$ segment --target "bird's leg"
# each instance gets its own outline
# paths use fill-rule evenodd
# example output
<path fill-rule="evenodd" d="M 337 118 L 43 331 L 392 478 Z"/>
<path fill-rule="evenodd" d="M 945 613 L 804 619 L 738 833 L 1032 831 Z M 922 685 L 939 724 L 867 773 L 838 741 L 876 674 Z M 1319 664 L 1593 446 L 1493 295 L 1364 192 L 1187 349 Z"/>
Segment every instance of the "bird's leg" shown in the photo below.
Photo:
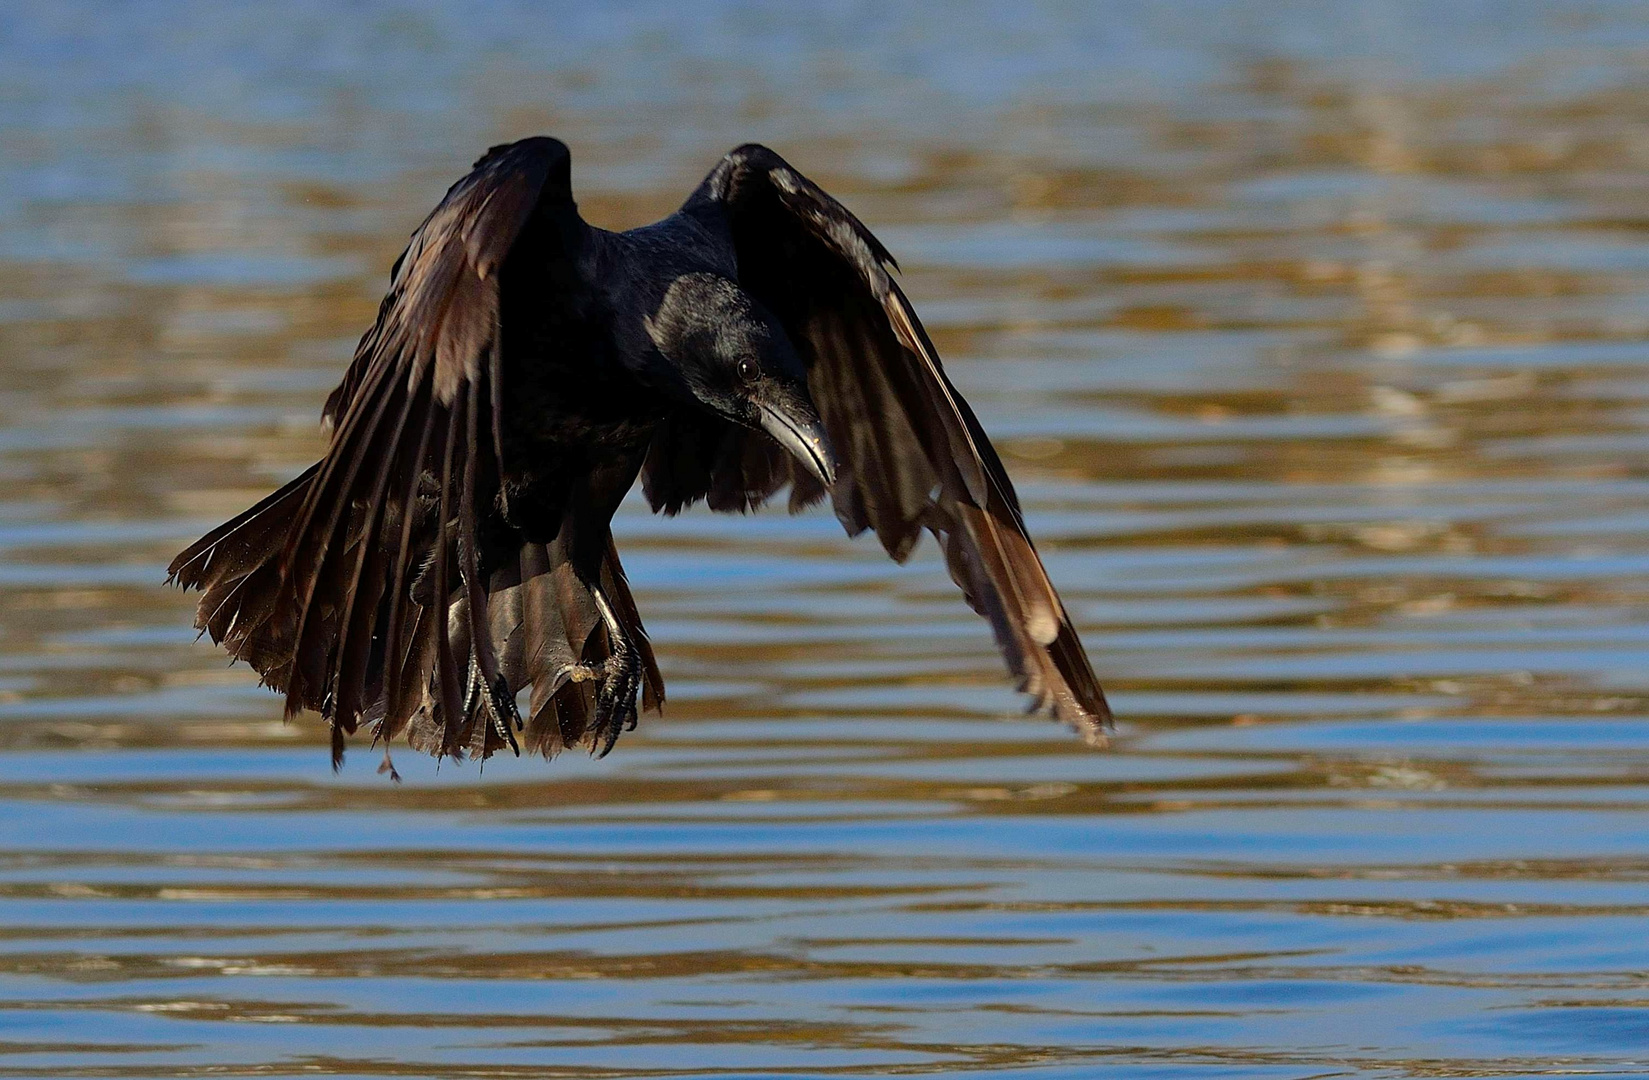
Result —
<path fill-rule="evenodd" d="M 468 662 L 468 677 L 463 707 L 466 720 L 484 700 L 494 731 L 508 743 L 517 758 L 521 752 L 514 733 L 525 726 L 503 672 L 497 673 L 489 686 L 486 677 L 481 651 L 493 648 L 490 639 L 484 638 L 488 630 L 483 619 L 480 625 L 472 625 Z M 477 560 L 472 544 L 460 537 L 458 558 L 465 593 L 471 593 L 470 571 L 465 565 L 465 559 Z M 495 655 L 490 666 L 497 670 L 497 661 Z M 466 614 L 473 618 L 475 612 L 470 610 Z"/>
<path fill-rule="evenodd" d="M 601 684 L 598 690 L 593 730 L 597 738 L 603 740 L 598 756 L 604 757 L 612 749 L 621 733 L 635 728 L 638 720 L 637 697 L 641 683 L 641 666 L 639 654 L 599 586 L 593 584 L 590 589 L 608 633 L 609 655 L 602 667 Z"/>
<path fill-rule="evenodd" d="M 515 732 L 525 727 L 504 675 L 500 673 L 492 686 L 485 684 L 479 657 L 472 646 L 469 667 L 469 678 L 464 707 L 466 718 L 480 704 L 483 695 L 494 729 L 501 739 L 507 742 L 518 758 L 520 751 Z"/>
<path fill-rule="evenodd" d="M 524 723 L 504 675 L 499 674 L 493 685 L 485 687 L 490 712 L 494 729 L 500 737 L 507 742 L 516 758 L 520 756 L 520 748 L 515 731 L 524 729 Z M 482 683 L 478 663 L 476 681 Z"/>

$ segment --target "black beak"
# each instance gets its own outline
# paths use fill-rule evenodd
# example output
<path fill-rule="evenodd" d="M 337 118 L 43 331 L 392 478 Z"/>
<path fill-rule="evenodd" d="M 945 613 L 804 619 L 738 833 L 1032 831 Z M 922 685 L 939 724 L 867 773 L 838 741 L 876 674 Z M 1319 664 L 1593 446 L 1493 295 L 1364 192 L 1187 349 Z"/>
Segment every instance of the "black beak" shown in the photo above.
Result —
<path fill-rule="evenodd" d="M 771 394 L 758 403 L 760 427 L 805 466 L 827 489 L 832 486 L 837 472 L 837 462 L 820 418 L 812 403 L 799 393 Z"/>

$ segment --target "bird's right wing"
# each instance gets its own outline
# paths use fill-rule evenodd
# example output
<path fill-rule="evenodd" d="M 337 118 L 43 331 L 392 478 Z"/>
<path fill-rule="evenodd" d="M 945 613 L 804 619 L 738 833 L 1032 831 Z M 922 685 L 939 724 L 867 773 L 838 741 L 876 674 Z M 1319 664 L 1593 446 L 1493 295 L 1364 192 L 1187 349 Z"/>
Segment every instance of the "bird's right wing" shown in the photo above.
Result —
<path fill-rule="evenodd" d="M 730 152 L 683 207 L 684 212 L 727 230 L 736 252 L 740 284 L 778 316 L 809 369 L 809 388 L 842 466 L 831 494 L 838 517 L 852 534 L 871 528 L 894 559 L 905 559 L 924 527 L 939 537 L 952 575 L 976 610 L 989 620 L 1009 666 L 1036 702 L 1097 743 L 1111 716 L 1086 654 L 1025 529 L 1015 492 L 998 456 L 970 408 L 947 377 L 931 340 L 890 273 L 894 260 L 866 227 L 843 206 L 766 147 L 746 145 Z"/>
<path fill-rule="evenodd" d="M 325 412 L 334 430 L 324 460 L 285 490 L 200 540 L 172 563 L 171 577 L 182 585 L 206 589 L 199 624 L 286 694 L 288 714 L 314 707 L 332 718 L 336 752 L 361 719 L 380 720 L 379 735 L 391 739 L 432 692 L 448 729 L 445 752 L 457 752 L 473 686 L 464 641 L 476 643 L 473 659 L 487 688 L 502 686 L 477 556 L 480 521 L 494 506 L 502 471 L 506 390 L 502 339 L 509 289 L 530 288 L 534 319 L 575 321 L 584 298 L 574 262 L 586 230 L 571 196 L 569 152 L 559 140 L 536 138 L 491 149 L 415 231 L 392 273 L 391 287 Z M 277 560 L 268 556 L 274 529 L 286 538 Z M 473 625 L 449 626 L 455 610 Z"/>

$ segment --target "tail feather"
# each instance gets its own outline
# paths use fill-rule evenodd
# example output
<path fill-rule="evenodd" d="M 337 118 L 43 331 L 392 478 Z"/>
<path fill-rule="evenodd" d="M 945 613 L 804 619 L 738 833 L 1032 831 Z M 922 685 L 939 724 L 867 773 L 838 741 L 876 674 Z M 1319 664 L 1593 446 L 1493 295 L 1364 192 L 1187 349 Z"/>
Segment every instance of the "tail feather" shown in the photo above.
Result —
<path fill-rule="evenodd" d="M 208 633 L 214 642 L 223 644 L 236 659 L 244 660 L 261 673 L 266 683 L 278 690 L 285 690 L 285 667 L 289 662 L 296 625 L 284 616 L 276 600 L 283 580 L 278 557 L 285 545 L 293 514 L 303 503 L 319 467 L 318 463 L 248 510 L 208 533 L 176 557 L 168 569 L 168 582 L 205 592 L 195 619 L 196 629 Z"/>
<path fill-rule="evenodd" d="M 312 539 L 291 535 L 305 523 L 295 512 L 309 496 L 318 471 L 313 468 L 243 514 L 203 537 L 172 562 L 169 581 L 202 592 L 195 625 L 259 672 L 266 684 L 283 693 L 295 685 L 305 690 L 298 704 L 319 709 L 335 729 L 335 751 L 360 724 L 371 728 L 375 744 L 405 738 L 413 748 L 438 756 L 485 758 L 513 743 L 491 708 L 481 652 L 512 695 L 531 690 L 520 744 L 547 757 L 581 744 L 599 750 L 593 726 L 596 682 L 583 676 L 609 659 L 610 643 L 595 597 L 569 559 L 571 528 L 549 544 L 523 540 L 472 585 L 459 573 L 447 597 L 418 596 L 419 567 L 444 560 L 441 552 L 428 550 L 429 524 L 395 509 L 370 521 L 358 505 L 340 515 L 316 514 L 307 527 L 332 530 L 338 550 L 315 553 Z M 609 537 L 598 581 L 640 657 L 643 707 L 657 712 L 665 698 L 662 677 L 615 548 Z M 301 626 L 281 597 L 291 595 L 287 553 L 303 549 L 316 577 L 307 617 Z M 442 639 L 435 629 L 444 616 L 455 679 L 449 694 L 439 673 Z M 457 550 L 446 554 L 466 571 L 480 574 L 475 553 Z M 372 626 L 374 633 L 342 632 L 346 619 L 352 628 Z M 337 688 L 351 685 L 360 689 L 343 700 Z M 403 625 L 395 627 L 394 608 L 401 608 Z M 391 605 L 392 591 L 400 591 L 403 603 Z"/>

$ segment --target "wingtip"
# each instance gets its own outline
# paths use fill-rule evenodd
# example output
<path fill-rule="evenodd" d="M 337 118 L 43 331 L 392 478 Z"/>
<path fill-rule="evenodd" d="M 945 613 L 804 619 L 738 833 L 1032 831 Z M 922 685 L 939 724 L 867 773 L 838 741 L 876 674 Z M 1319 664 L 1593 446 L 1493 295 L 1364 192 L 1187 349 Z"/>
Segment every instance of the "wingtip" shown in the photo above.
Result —
<path fill-rule="evenodd" d="M 1052 695 L 1033 706 L 1033 711 L 1039 712 L 1063 723 L 1074 733 L 1080 736 L 1088 747 L 1098 749 L 1107 749 L 1115 729 L 1114 715 L 1102 694 L 1096 702 L 1082 703 L 1069 695 Z"/>
<path fill-rule="evenodd" d="M 176 555 L 167 568 L 165 587 L 179 587 L 187 590 L 200 587 L 202 576 L 199 572 L 189 573 L 190 569 L 199 561 L 203 552 L 198 550 L 198 543 Z"/>
<path fill-rule="evenodd" d="M 1088 747 L 1095 749 L 1107 749 L 1110 745 L 1111 736 L 1116 728 L 1110 709 L 1106 708 L 1096 713 L 1088 709 L 1078 709 L 1068 713 L 1064 710 L 1055 710 L 1056 718 L 1060 719 L 1076 734 L 1080 736 Z"/>

